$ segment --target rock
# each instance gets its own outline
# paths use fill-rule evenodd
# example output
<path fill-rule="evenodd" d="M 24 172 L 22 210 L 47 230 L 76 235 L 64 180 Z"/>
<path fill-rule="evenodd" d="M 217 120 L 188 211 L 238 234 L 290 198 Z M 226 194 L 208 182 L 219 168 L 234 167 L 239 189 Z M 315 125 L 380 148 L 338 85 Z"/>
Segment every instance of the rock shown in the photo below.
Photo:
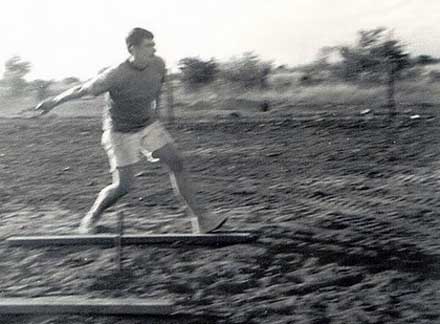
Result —
<path fill-rule="evenodd" d="M 260 111 L 265 112 L 269 111 L 270 107 L 269 102 L 266 100 L 261 103 L 260 104 Z"/>
<path fill-rule="evenodd" d="M 371 109 L 364 109 L 366 110 L 362 110 L 360 113 L 361 115 L 365 115 L 371 113 Z"/>
<path fill-rule="evenodd" d="M 285 152 L 279 151 L 277 152 L 270 152 L 265 154 L 266 157 L 276 157 L 281 155 Z"/>
<path fill-rule="evenodd" d="M 228 117 L 232 118 L 237 119 L 242 117 L 240 113 L 238 112 L 232 112 L 228 114 Z"/>

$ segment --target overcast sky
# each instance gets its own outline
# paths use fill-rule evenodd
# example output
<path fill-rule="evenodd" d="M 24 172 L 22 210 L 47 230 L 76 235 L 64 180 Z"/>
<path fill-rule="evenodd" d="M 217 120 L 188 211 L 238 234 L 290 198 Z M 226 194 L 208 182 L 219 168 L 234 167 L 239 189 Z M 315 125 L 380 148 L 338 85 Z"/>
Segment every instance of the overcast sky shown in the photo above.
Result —
<path fill-rule="evenodd" d="M 190 56 L 197 56 L 203 59 L 215 58 L 225 60 L 248 51 L 253 51 L 264 59 L 273 60 L 275 64 L 286 64 L 292 66 L 313 61 L 321 47 L 354 42 L 358 30 L 383 26 L 394 29 L 395 35 L 406 42 L 408 50 L 414 54 L 428 54 L 440 57 L 440 0 L 224 0 L 23 0 L 1 0 L 0 5 L 0 74 L 5 60 L 15 54 L 32 63 L 33 67 L 30 78 L 59 79 L 74 76 L 84 79 L 91 77 L 103 67 L 117 63 L 127 56 L 124 40 L 126 33 L 133 27 L 143 27 L 155 32 L 158 54 L 164 58 L 170 68 L 175 69 L 179 59 Z"/>

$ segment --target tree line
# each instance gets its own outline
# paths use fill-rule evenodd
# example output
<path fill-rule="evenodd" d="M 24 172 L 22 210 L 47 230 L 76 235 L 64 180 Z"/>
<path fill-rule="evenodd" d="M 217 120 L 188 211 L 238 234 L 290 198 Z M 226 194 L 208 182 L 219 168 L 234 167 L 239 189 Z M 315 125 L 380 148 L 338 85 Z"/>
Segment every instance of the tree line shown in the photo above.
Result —
<path fill-rule="evenodd" d="M 296 72 L 302 74 L 298 84 L 303 86 L 314 85 L 323 82 L 343 82 L 363 86 L 376 85 L 381 84 L 386 86 L 386 92 L 387 104 L 391 110 L 395 107 L 395 99 L 396 81 L 413 78 L 419 73 L 423 67 L 440 63 L 440 59 L 427 55 L 419 55 L 414 57 L 407 51 L 406 44 L 395 36 L 392 30 L 382 27 L 369 30 L 359 30 L 353 44 L 336 45 L 323 47 L 319 52 L 316 60 L 309 64 L 291 68 L 284 66 L 274 67 L 273 62 L 262 60 L 257 54 L 249 52 L 224 62 L 220 62 L 214 58 L 204 60 L 198 57 L 189 57 L 181 59 L 178 64 L 179 72 L 170 76 L 171 79 L 178 80 L 187 89 L 194 91 L 201 87 L 209 86 L 215 83 L 225 83 L 236 86 L 239 90 L 265 89 L 269 87 L 268 81 L 269 77 L 281 71 Z M 0 81 L 0 85 L 8 96 L 20 96 L 30 89 L 35 91 L 39 100 L 48 95 L 48 90 L 53 81 L 43 80 L 26 81 L 25 77 L 31 70 L 31 63 L 23 60 L 18 56 L 14 56 L 5 62 L 5 71 L 3 77 Z M 430 75 L 431 81 L 440 81 L 440 72 L 432 71 Z M 65 84 L 79 82 L 77 78 L 71 77 L 63 80 Z"/>
<path fill-rule="evenodd" d="M 394 36 L 393 31 L 384 27 L 378 27 L 373 29 L 358 31 L 356 39 L 353 44 L 328 46 L 321 48 L 317 59 L 309 64 L 291 68 L 280 66 L 276 68 L 269 62 L 262 61 L 255 55 L 251 53 L 225 63 L 219 63 L 213 59 L 206 61 L 195 58 L 187 58 L 180 61 L 181 79 L 187 86 L 194 87 L 207 84 L 219 79 L 235 83 L 240 83 L 243 88 L 266 88 L 268 77 L 280 71 L 300 73 L 299 85 L 304 86 L 316 85 L 322 83 L 347 83 L 362 87 L 369 86 L 386 85 L 386 101 L 391 113 L 396 107 L 395 99 L 396 82 L 403 80 L 414 80 L 422 74 L 426 66 L 440 64 L 440 59 L 427 55 L 411 56 L 403 41 Z M 440 81 L 440 71 L 432 70 L 427 77 L 428 81 L 435 82 Z M 286 91 L 292 85 L 287 81 Z"/>

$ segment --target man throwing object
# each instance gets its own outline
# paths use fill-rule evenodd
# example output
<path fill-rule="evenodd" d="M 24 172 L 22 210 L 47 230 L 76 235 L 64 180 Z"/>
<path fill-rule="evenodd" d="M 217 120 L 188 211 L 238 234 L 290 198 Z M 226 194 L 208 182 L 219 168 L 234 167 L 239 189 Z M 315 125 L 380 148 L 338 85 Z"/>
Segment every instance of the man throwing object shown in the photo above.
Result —
<path fill-rule="evenodd" d="M 140 161 L 141 155 L 147 156 L 150 161 L 156 159 L 164 163 L 168 167 L 172 186 L 185 203 L 193 218 L 193 231 L 197 233 L 207 233 L 217 230 L 228 220 L 226 216 L 215 216 L 209 213 L 196 202 L 195 196 L 184 167 L 181 155 L 175 147 L 173 139 L 159 121 L 155 110 L 159 104 L 162 85 L 165 79 L 166 70 L 164 62 L 161 58 L 155 55 L 155 47 L 154 36 L 150 31 L 140 28 L 133 28 L 126 38 L 126 44 L 129 54 L 129 58 L 118 65 L 107 69 L 91 80 L 70 89 L 56 96 L 48 98 L 37 105 L 35 109 L 43 114 L 47 113 L 57 106 L 67 101 L 80 98 L 86 95 L 92 95 L 96 96 L 106 93 L 107 97 L 107 103 L 104 111 L 102 144 L 107 153 L 113 178 L 112 184 L 102 190 L 90 210 L 82 220 L 78 231 L 83 234 L 95 232 L 96 225 L 105 209 L 113 205 L 123 196 L 128 193 L 134 180 L 134 164 Z"/>

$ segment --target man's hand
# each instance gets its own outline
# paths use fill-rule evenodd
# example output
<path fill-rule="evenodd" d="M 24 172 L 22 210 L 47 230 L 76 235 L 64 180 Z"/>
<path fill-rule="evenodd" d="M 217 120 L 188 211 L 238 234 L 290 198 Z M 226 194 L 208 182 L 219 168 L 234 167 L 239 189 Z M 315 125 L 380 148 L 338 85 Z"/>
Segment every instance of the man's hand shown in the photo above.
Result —
<path fill-rule="evenodd" d="M 57 104 L 53 97 L 49 97 L 38 104 L 34 109 L 34 110 L 39 111 L 41 115 L 43 115 L 51 111 Z"/>

